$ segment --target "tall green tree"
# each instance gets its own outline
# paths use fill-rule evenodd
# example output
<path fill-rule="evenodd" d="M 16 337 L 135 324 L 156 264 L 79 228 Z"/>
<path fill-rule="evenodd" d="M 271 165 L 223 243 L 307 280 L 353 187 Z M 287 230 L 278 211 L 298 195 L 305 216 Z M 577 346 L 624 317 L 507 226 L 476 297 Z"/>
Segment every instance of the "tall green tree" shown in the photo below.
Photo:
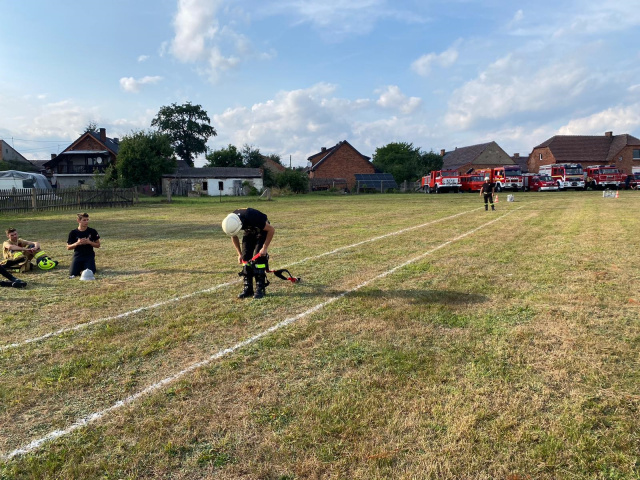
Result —
<path fill-rule="evenodd" d="M 97 122 L 93 121 L 89 121 L 87 125 L 86 125 L 83 133 L 92 132 L 96 132 L 98 131 L 98 127 Z"/>
<path fill-rule="evenodd" d="M 169 136 L 155 131 L 145 132 L 141 130 L 125 136 L 121 139 L 116 165 L 119 185 L 126 187 L 149 184 L 156 187 L 156 192 L 160 191 L 162 174 L 173 173 L 176 167 L 174 153 Z"/>
<path fill-rule="evenodd" d="M 419 147 L 414 147 L 412 143 L 400 142 L 393 142 L 381 147 L 377 148 L 373 156 L 372 162 L 376 168 L 383 172 L 392 174 L 397 183 L 401 183 L 405 181 L 416 181 L 427 173 L 432 170 L 441 168 L 442 164 L 442 157 L 432 152 L 422 152 Z"/>
<path fill-rule="evenodd" d="M 241 152 L 233 145 L 229 144 L 228 147 L 209 152 L 206 156 L 206 166 L 211 167 L 243 167 L 243 157 Z"/>
<path fill-rule="evenodd" d="M 304 193 L 308 192 L 309 186 L 309 181 L 307 173 L 305 171 L 297 169 L 287 169 L 286 170 L 277 174 L 275 180 L 276 185 L 280 188 L 289 188 L 294 193 Z"/>
<path fill-rule="evenodd" d="M 265 160 L 265 157 L 260 153 L 259 149 L 247 144 L 243 146 L 242 152 L 243 162 L 246 167 L 255 168 L 262 168 Z"/>
<path fill-rule="evenodd" d="M 215 128 L 210 125 L 210 118 L 200 105 L 194 105 L 188 102 L 180 106 L 174 103 L 169 106 L 163 106 L 151 123 L 151 127 L 157 127 L 159 131 L 168 135 L 177 156 L 193 167 L 195 156 L 207 152 L 206 142 L 209 138 L 217 135 Z"/>

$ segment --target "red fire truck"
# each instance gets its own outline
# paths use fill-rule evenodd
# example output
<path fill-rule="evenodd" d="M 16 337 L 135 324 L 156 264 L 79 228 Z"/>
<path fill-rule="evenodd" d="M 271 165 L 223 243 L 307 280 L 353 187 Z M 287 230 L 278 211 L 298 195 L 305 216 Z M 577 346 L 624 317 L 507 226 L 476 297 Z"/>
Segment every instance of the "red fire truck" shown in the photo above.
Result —
<path fill-rule="evenodd" d="M 471 174 L 460 175 L 460 181 L 461 185 L 460 190 L 462 192 L 476 192 L 480 191 L 482 186 L 484 183 L 485 173 L 475 172 Z"/>
<path fill-rule="evenodd" d="M 557 191 L 558 187 L 554 180 L 548 175 L 545 174 L 527 173 L 523 175 L 523 191 Z"/>
<path fill-rule="evenodd" d="M 539 171 L 540 174 L 546 174 L 551 176 L 558 186 L 561 191 L 568 188 L 580 189 L 584 189 L 585 184 L 584 179 L 584 172 L 581 164 L 553 164 L 540 166 Z"/>
<path fill-rule="evenodd" d="M 585 179 L 585 186 L 594 189 L 604 189 L 608 187 L 618 189 L 624 184 L 625 175 L 617 168 L 613 165 L 601 165 L 597 166 L 591 166 L 587 167 L 584 173 Z"/>
<path fill-rule="evenodd" d="M 448 191 L 459 192 L 461 187 L 459 175 L 456 170 L 441 170 L 437 171 L 431 171 L 429 175 L 422 177 L 421 186 L 425 193 L 439 193 Z"/>
<path fill-rule="evenodd" d="M 504 165 L 506 166 L 494 167 L 492 170 L 491 180 L 495 185 L 495 191 L 498 192 L 502 190 L 510 190 L 517 191 L 522 189 L 523 181 L 522 172 L 520 166 L 516 165 Z"/>

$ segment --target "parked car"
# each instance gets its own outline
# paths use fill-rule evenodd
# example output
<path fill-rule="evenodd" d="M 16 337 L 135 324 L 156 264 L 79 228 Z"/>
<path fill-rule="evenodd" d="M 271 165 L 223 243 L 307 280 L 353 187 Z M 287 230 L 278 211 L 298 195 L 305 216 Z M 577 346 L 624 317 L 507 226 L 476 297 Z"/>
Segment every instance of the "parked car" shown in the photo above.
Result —
<path fill-rule="evenodd" d="M 546 174 L 537 174 L 533 175 L 524 175 L 524 187 L 525 191 L 558 191 L 559 188 L 558 185 L 550 175 Z"/>

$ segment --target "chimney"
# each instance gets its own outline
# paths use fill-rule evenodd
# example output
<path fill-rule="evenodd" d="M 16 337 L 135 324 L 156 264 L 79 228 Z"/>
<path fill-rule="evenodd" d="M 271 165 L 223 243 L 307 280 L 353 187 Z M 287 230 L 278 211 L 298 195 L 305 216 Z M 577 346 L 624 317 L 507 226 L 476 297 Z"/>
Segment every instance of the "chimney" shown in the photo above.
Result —
<path fill-rule="evenodd" d="M 113 141 L 115 144 L 119 144 L 119 139 L 118 137 L 114 137 L 113 140 Z"/>
<path fill-rule="evenodd" d="M 514 153 L 513 157 L 516 159 L 520 158 L 520 157 L 519 153 Z"/>
<path fill-rule="evenodd" d="M 57 155 L 58 154 L 52 153 L 51 156 L 51 160 L 55 159 Z"/>
<path fill-rule="evenodd" d="M 321 147 L 321 152 L 325 152 L 326 151 L 326 147 Z"/>
<path fill-rule="evenodd" d="M 609 132 L 605 132 L 605 137 L 607 137 L 611 138 L 613 136 L 613 132 L 611 131 L 607 131 Z"/>
<path fill-rule="evenodd" d="M 100 128 L 99 130 L 100 140 L 102 143 L 106 142 L 106 130 L 105 128 Z"/>
<path fill-rule="evenodd" d="M 440 154 L 442 156 L 444 156 L 446 152 L 445 153 L 445 149 L 441 149 Z"/>

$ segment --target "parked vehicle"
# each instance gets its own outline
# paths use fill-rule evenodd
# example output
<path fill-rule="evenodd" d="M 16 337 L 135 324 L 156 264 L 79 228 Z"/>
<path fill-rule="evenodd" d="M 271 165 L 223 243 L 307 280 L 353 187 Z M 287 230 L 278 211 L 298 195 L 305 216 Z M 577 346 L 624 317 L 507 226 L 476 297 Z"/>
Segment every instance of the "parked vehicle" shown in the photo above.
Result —
<path fill-rule="evenodd" d="M 462 192 L 479 192 L 484 182 L 485 174 L 483 173 L 476 172 L 471 174 L 460 175 L 460 181 L 461 185 L 460 190 Z"/>
<path fill-rule="evenodd" d="M 630 188 L 631 189 L 637 189 L 640 182 L 640 172 L 636 172 L 630 174 L 625 177 L 624 184 L 626 189 Z M 627 182 L 627 178 L 629 178 L 629 181 L 627 185 Z"/>
<path fill-rule="evenodd" d="M 495 189 L 497 192 L 505 190 L 519 191 L 523 186 L 523 180 L 521 168 L 517 165 L 505 165 L 507 166 L 494 167 L 492 170 L 491 180 L 495 185 Z"/>
<path fill-rule="evenodd" d="M 585 187 L 590 187 L 593 189 L 604 189 L 606 188 L 619 189 L 622 184 L 624 184 L 625 175 L 617 168 L 613 165 L 600 165 L 587 167 L 584 173 L 585 179 Z"/>
<path fill-rule="evenodd" d="M 539 171 L 540 174 L 546 174 L 552 177 L 560 190 L 571 188 L 578 189 L 584 189 L 585 183 L 584 176 L 584 172 L 581 164 L 552 164 L 540 166 Z"/>
<path fill-rule="evenodd" d="M 30 172 L 25 172 L 13 170 L 8 170 L 0 172 L 0 190 L 19 189 L 23 189 L 38 188 L 43 190 L 48 189 L 53 189 L 47 178 L 41 174 Z"/>
<path fill-rule="evenodd" d="M 422 177 L 421 183 L 421 187 L 425 193 L 439 193 L 448 191 L 459 192 L 461 187 L 459 175 L 457 170 L 439 170 L 437 171 L 431 171 L 429 175 Z"/>
<path fill-rule="evenodd" d="M 527 173 L 523 175 L 523 187 L 524 191 L 558 191 L 558 187 L 556 183 L 553 178 L 546 174 Z"/>

